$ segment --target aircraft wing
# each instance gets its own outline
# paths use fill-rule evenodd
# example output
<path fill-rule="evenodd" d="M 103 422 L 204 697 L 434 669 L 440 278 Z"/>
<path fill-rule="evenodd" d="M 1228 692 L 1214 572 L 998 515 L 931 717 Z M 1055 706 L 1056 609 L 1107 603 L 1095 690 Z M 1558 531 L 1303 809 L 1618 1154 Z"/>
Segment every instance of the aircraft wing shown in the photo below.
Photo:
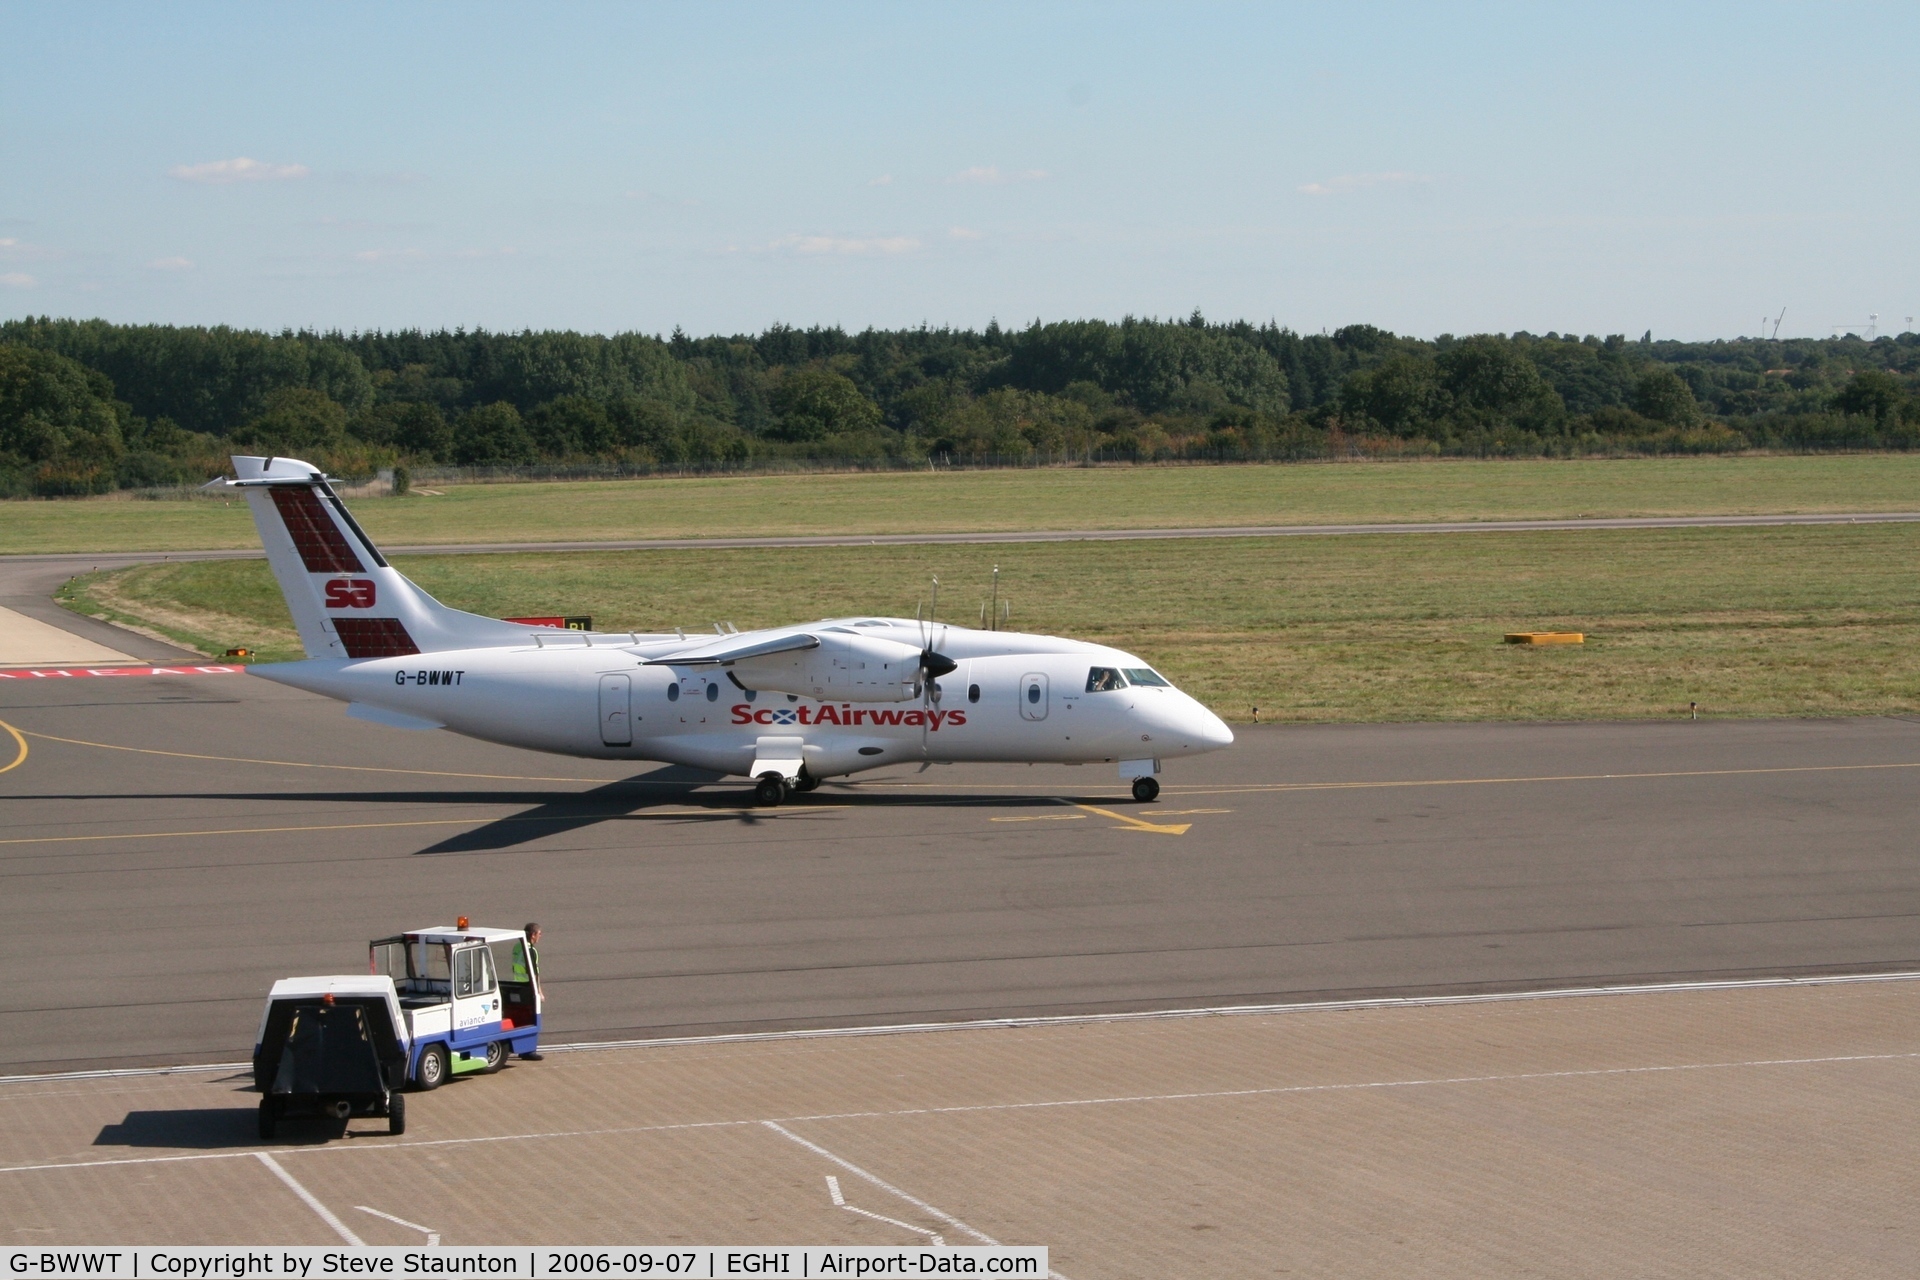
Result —
<path fill-rule="evenodd" d="M 819 648 L 820 638 L 808 632 L 790 632 L 756 640 L 728 637 L 664 656 L 649 659 L 642 665 L 722 665 L 780 653 Z"/>

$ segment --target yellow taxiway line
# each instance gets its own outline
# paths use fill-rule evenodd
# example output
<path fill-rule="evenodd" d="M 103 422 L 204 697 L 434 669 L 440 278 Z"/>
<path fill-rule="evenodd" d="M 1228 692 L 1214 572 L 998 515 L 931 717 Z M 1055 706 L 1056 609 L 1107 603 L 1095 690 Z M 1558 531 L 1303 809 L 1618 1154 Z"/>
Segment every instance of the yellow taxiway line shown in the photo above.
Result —
<path fill-rule="evenodd" d="M 1076 808 L 1114 820 L 1122 824 L 1122 829 L 1158 834 L 1179 836 L 1185 834 L 1191 827 L 1192 823 L 1164 824 L 1151 823 L 1142 819 L 1107 809 L 1062 799 L 1059 803 L 1071 805 Z"/>
<path fill-rule="evenodd" d="M 17 745 L 18 749 L 16 756 L 12 761 L 4 766 L 0 766 L 0 773 L 5 773 L 19 766 L 28 758 L 29 748 L 26 739 L 19 730 L 4 721 L 0 721 L 0 729 L 4 729 L 13 739 Z"/>

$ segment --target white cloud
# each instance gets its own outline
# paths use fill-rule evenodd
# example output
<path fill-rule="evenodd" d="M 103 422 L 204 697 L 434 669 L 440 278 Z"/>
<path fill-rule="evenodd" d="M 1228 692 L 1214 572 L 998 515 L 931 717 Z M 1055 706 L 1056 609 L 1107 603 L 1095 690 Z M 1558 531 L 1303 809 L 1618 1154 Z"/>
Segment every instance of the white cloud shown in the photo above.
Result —
<path fill-rule="evenodd" d="M 985 238 L 985 233 L 971 228 L 955 226 L 949 229 L 948 234 L 952 239 L 968 241 L 977 241 Z"/>
<path fill-rule="evenodd" d="M 774 242 L 769 248 L 808 255 L 893 255 L 912 251 L 921 247 L 921 241 L 913 237 L 904 236 L 859 238 L 796 234 L 784 237 Z"/>
<path fill-rule="evenodd" d="M 174 271 L 191 269 L 194 265 L 191 260 L 183 256 L 169 256 L 150 261 L 147 265 L 150 269 L 168 271 Z"/>
<path fill-rule="evenodd" d="M 32 288 L 38 284 L 36 278 L 25 273 L 13 272 L 0 275 L 0 285 L 19 288 Z"/>
<path fill-rule="evenodd" d="M 884 186 L 891 185 L 894 180 L 892 174 L 884 174 L 869 181 L 867 185 L 872 186 Z"/>
<path fill-rule="evenodd" d="M 1017 182 L 1045 180 L 1049 175 L 1045 170 L 1035 169 L 1012 171 L 1004 171 L 995 166 L 974 166 L 950 177 L 947 181 L 953 183 L 980 185 L 1005 185 Z"/>
<path fill-rule="evenodd" d="M 0 249 L 6 249 L 18 247 L 19 242 L 16 238 L 8 237 L 0 238 Z"/>
<path fill-rule="evenodd" d="M 1384 172 L 1380 173 L 1343 175 L 1320 182 L 1311 182 L 1298 188 L 1302 193 L 1316 197 L 1342 194 L 1380 185 L 1399 185 L 1431 182 L 1431 177 L 1407 172 Z"/>
<path fill-rule="evenodd" d="M 178 180 L 209 184 L 228 184 L 240 182 L 297 179 L 307 177 L 311 171 L 305 166 L 297 164 L 275 164 L 257 161 L 246 157 L 214 161 L 191 165 L 176 165 L 167 172 Z"/>

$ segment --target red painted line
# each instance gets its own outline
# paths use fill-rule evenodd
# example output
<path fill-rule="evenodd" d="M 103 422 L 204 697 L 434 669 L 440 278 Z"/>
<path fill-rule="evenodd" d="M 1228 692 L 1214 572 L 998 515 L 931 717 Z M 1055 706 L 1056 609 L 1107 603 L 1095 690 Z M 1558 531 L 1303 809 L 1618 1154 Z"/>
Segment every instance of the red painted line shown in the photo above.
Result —
<path fill-rule="evenodd" d="M 59 668 L 0 670 L 0 680 L 134 676 L 177 676 L 238 674 L 246 669 L 238 665 L 203 665 L 199 666 L 131 666 L 80 668 Z"/>

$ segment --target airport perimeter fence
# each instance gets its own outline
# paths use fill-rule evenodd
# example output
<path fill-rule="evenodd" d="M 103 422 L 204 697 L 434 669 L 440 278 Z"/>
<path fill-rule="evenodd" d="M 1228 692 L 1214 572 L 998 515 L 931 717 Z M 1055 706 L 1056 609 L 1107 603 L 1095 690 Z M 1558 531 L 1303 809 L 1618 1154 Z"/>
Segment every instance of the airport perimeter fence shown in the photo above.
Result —
<path fill-rule="evenodd" d="M 1780 440 L 1755 446 L 1739 436 L 1700 432 L 1713 438 L 1701 441 L 1611 441 L 1600 439 L 1516 442 L 1492 440 L 1444 449 L 1430 440 L 1350 435 L 1271 448 L 1185 446 L 1174 456 L 1147 456 L 1125 450 L 1043 451 L 1017 455 L 894 457 L 768 457 L 668 462 L 581 461 L 488 466 L 416 465 L 341 476 L 341 492 L 349 496 L 377 496 L 395 492 L 396 471 L 403 477 L 398 489 L 432 489 L 442 486 L 668 478 L 1108 468 L 1168 468 L 1287 463 L 1333 464 L 1432 459 L 1525 459 L 1668 456 L 1678 454 L 1803 455 L 1907 452 L 1905 440 Z M 233 499 L 230 491 L 193 485 L 124 488 L 102 496 L 131 500 Z"/>

